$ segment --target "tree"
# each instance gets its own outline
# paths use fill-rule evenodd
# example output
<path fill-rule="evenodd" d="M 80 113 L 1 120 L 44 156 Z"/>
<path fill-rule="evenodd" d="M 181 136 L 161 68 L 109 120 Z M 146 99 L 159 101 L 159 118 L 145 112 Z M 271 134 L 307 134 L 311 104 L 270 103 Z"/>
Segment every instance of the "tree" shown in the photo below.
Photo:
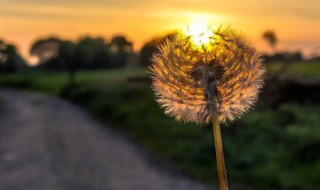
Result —
<path fill-rule="evenodd" d="M 37 40 L 32 44 L 30 51 L 30 55 L 33 56 L 37 57 L 38 61 L 37 65 L 38 64 L 44 64 L 51 61 L 53 58 L 57 57 L 58 53 L 58 49 L 63 40 L 60 39 L 55 37 L 48 37 L 50 38 L 45 38 Z M 50 66 L 54 68 L 51 69 L 58 69 L 55 67 L 59 67 L 56 65 L 50 65 L 49 67 L 50 69 Z"/>
<path fill-rule="evenodd" d="M 128 41 L 124 36 L 118 35 L 112 38 L 110 43 L 112 55 L 112 59 L 115 67 L 124 67 L 126 64 L 130 55 L 133 53 L 133 46 L 132 42 Z"/>
<path fill-rule="evenodd" d="M 114 52 L 120 51 L 127 52 L 131 52 L 132 50 L 132 43 L 127 40 L 124 36 L 118 35 L 116 36 L 114 36 L 111 41 L 111 47 Z"/>
<path fill-rule="evenodd" d="M 274 31 L 270 30 L 268 30 L 264 32 L 262 36 L 262 38 L 268 42 L 272 50 L 275 51 L 278 40 L 276 35 Z"/>
<path fill-rule="evenodd" d="M 144 44 L 140 51 L 140 55 L 139 58 L 141 66 L 146 66 L 144 67 L 150 66 L 152 61 L 151 62 L 152 56 L 157 50 L 158 45 L 164 42 L 165 40 L 173 38 L 174 35 L 176 35 L 176 32 L 172 32 L 174 33 L 170 33 L 161 37 L 158 37 L 151 40 Z"/>
<path fill-rule="evenodd" d="M 79 68 L 84 69 L 92 69 L 109 68 L 113 67 L 112 61 L 111 60 L 110 45 L 106 43 L 104 39 L 100 38 L 84 37 L 76 44 L 76 60 L 79 66 Z"/>
<path fill-rule="evenodd" d="M 11 44 L 8 44 L 1 40 L 0 41 L 0 72 L 3 73 L 13 73 L 18 71 L 18 69 L 26 65 L 24 61 L 20 55 L 19 55 L 15 46 Z"/>

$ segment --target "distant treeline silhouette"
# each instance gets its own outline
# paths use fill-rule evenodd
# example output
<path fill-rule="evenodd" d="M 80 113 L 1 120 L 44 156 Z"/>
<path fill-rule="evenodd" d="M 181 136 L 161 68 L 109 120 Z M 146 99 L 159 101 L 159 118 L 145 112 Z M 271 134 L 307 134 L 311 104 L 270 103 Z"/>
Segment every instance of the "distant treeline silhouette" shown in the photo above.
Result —
<path fill-rule="evenodd" d="M 74 41 L 67 40 L 56 37 L 49 37 L 36 40 L 32 45 L 30 49 L 30 55 L 36 60 L 37 64 L 32 69 L 55 71 L 68 71 L 72 74 L 77 70 L 91 70 L 128 67 L 147 67 L 151 64 L 152 56 L 157 50 L 157 46 L 166 40 L 172 38 L 177 32 L 173 32 L 159 37 L 156 37 L 146 42 L 138 52 L 133 52 L 133 43 L 124 36 L 122 35 L 117 35 L 108 40 L 101 37 L 95 37 L 87 36 Z M 19 54 L 15 46 L 0 39 L 0 73 L 13 73 L 28 67 L 25 61 Z M 275 49 L 278 41 L 275 33 L 271 30 L 264 32 L 262 38 L 267 41 L 274 52 L 268 55 L 262 55 L 266 63 L 279 62 L 285 62 L 287 63 L 304 60 L 300 52 L 296 52 L 292 53 L 288 52 L 280 52 Z"/>
<path fill-rule="evenodd" d="M 41 68 L 49 70 L 89 70 L 107 68 L 115 68 L 124 67 L 127 62 L 129 57 L 133 55 L 132 43 L 123 36 L 117 36 L 113 37 L 109 43 L 102 38 L 94 38 L 88 36 L 74 42 L 53 37 L 48 38 L 40 39 L 33 43 L 30 50 L 31 55 L 37 58 L 38 62 L 38 68 Z"/>
<path fill-rule="evenodd" d="M 77 70 L 92 70 L 113 68 L 134 67 L 148 67 L 151 63 L 152 56 L 156 51 L 157 46 L 165 40 L 173 36 L 174 32 L 160 37 L 155 37 L 144 44 L 139 52 L 133 52 L 133 43 L 124 36 L 122 35 L 116 35 L 109 40 L 99 37 L 95 37 L 87 36 L 74 41 L 67 40 L 56 37 L 49 37 L 37 39 L 31 46 L 30 51 L 30 56 L 36 61 L 35 65 L 31 69 L 55 71 L 65 71 L 74 72 Z M 12 73 L 29 66 L 26 62 L 19 54 L 16 48 L 13 44 L 8 44 L 1 40 L 0 41 L 0 72 L 5 73 Z"/>

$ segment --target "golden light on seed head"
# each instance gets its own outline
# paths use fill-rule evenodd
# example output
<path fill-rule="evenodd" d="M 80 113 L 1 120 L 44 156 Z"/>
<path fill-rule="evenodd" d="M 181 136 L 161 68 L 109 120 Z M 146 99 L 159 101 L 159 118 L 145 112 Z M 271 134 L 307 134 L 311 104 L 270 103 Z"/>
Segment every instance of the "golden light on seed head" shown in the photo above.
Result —
<path fill-rule="evenodd" d="M 214 40 L 212 39 L 213 35 L 212 31 L 210 28 L 206 20 L 204 19 L 200 19 L 198 20 L 192 21 L 183 31 L 185 35 L 190 36 L 191 38 L 192 43 L 197 47 L 202 47 L 200 46 L 207 45 L 210 41 Z"/>
<path fill-rule="evenodd" d="M 199 123 L 206 123 L 210 122 L 214 113 L 219 115 L 219 121 L 232 120 L 239 117 L 251 107 L 256 102 L 258 93 L 262 86 L 265 71 L 262 65 L 261 60 L 256 52 L 246 41 L 243 36 L 228 27 L 221 26 L 216 28 L 212 28 L 208 31 L 202 32 L 197 31 L 205 27 L 194 29 L 192 25 L 189 32 L 181 32 L 169 39 L 158 47 L 158 52 L 153 58 L 153 64 L 151 67 L 153 74 L 153 87 L 157 98 L 157 102 L 165 108 L 165 113 L 174 116 L 177 120 L 192 121 Z"/>

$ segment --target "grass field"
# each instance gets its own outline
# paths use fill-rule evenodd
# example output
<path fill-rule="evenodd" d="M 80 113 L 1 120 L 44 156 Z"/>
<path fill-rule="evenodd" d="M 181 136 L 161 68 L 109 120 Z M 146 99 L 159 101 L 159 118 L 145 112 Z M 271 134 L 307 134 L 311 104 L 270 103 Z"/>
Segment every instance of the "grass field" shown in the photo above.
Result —
<path fill-rule="evenodd" d="M 30 88 L 48 93 L 55 94 L 59 94 L 61 90 L 66 84 L 68 80 L 68 74 L 65 72 L 34 72 L 29 72 L 21 73 L 10 75 L 0 75 L 0 84 L 3 86 L 14 86 L 24 88 Z M 128 78 L 133 77 L 145 77 L 150 75 L 148 69 L 123 69 L 119 70 L 113 70 L 91 71 L 79 71 L 76 78 L 77 82 L 83 84 L 95 84 L 99 85 L 104 84 L 108 85 L 109 84 L 123 82 Z M 310 77 L 315 77 L 320 78 L 320 62 L 298 62 L 292 63 L 287 72 L 294 74 Z M 268 73 L 274 73 L 283 67 L 283 64 L 279 63 L 272 63 L 267 66 Z"/>
<path fill-rule="evenodd" d="M 137 70 L 121 70 L 81 72 L 77 73 L 77 83 L 66 87 L 67 79 L 67 73 L 27 73 L 0 77 L 0 85 L 40 91 L 64 97 L 82 106 L 102 121 L 107 123 L 142 146 L 161 160 L 167 160 L 165 164 L 172 165 L 178 170 L 197 180 L 211 183 L 216 177 L 215 164 L 211 129 L 207 126 L 199 126 L 195 124 L 188 124 L 177 122 L 166 116 L 156 103 L 148 81 L 138 82 L 129 82 L 131 77 L 145 77 L 149 75 L 145 70 L 139 69 Z M 277 109 L 267 108 L 257 110 L 245 115 L 241 120 L 225 124 L 222 130 L 225 149 L 226 164 L 232 189 L 239 189 L 233 184 L 240 184 L 257 189 L 315 189 L 320 186 L 320 155 L 318 147 L 320 146 L 320 107 L 313 105 L 302 105 L 294 103 L 279 105 Z M 319 76 L 320 70 L 315 71 L 319 66 L 315 63 L 311 63 L 303 70 L 299 64 L 292 65 L 290 72 L 312 76 Z M 275 64 L 267 68 L 274 73 L 274 67 L 281 67 Z"/>
<path fill-rule="evenodd" d="M 68 80 L 68 73 L 64 72 L 28 72 L 15 74 L 5 75 L 0 75 L 0 84 L 3 86 L 23 88 L 44 92 L 52 94 L 57 95 L 61 92 L 62 88 L 67 84 Z M 98 84 L 100 85 L 104 84 L 108 85 L 108 84 L 124 82 L 128 77 L 135 77 L 139 76 L 142 77 L 148 75 L 147 71 L 143 69 L 137 69 L 135 70 L 113 70 L 91 71 L 81 71 L 77 72 L 76 79 L 77 83 L 94 85 Z"/>
<path fill-rule="evenodd" d="M 291 63 L 291 64 L 287 71 L 288 72 L 291 74 L 302 75 L 302 76 L 313 77 L 320 77 L 320 61 L 311 61 L 307 62 L 297 62 Z M 284 65 L 281 63 L 272 63 L 267 66 L 269 73 L 271 73 L 275 72 L 280 69 Z"/>

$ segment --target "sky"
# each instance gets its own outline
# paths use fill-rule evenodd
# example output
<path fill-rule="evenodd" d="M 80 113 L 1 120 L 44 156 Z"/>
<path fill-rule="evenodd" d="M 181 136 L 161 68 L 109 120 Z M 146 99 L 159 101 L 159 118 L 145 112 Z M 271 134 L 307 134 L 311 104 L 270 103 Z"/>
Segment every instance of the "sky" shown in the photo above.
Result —
<path fill-rule="evenodd" d="M 244 34 L 256 49 L 266 52 L 270 51 L 270 47 L 261 37 L 263 32 L 267 30 L 273 30 L 279 38 L 278 49 L 294 51 L 298 50 L 309 53 L 320 48 L 320 0 L 269 0 L 265 1 L 259 0 L 89 0 L 0 0 L 0 38 L 17 46 L 24 57 L 28 58 L 28 52 L 32 42 L 39 38 L 53 36 L 75 40 L 86 35 L 99 36 L 109 39 L 114 35 L 121 34 L 125 36 L 134 43 L 134 49 L 138 50 L 146 42 L 154 37 L 182 28 L 192 22 L 205 18 L 213 25 L 225 24 L 230 26 Z"/>

